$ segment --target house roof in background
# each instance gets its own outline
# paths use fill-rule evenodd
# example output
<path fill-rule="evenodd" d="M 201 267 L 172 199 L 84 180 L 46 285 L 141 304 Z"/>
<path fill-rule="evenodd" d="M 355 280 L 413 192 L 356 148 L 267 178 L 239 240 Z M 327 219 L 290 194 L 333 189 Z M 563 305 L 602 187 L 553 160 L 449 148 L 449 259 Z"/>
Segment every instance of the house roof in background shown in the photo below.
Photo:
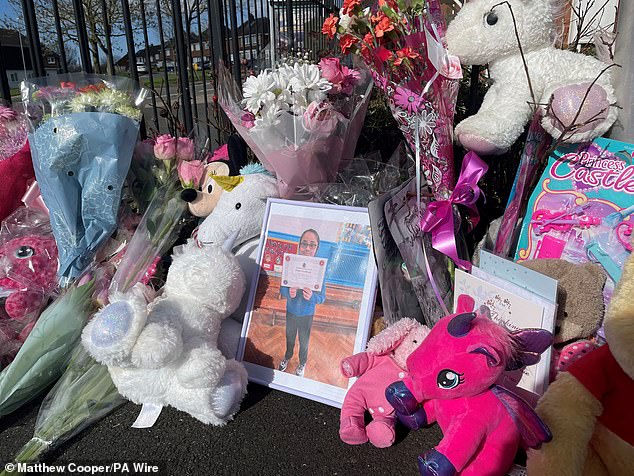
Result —
<path fill-rule="evenodd" d="M 21 38 L 23 47 L 28 48 L 29 44 L 29 41 L 27 37 L 21 34 L 16 30 L 0 28 L 0 43 L 3 47 L 10 46 L 15 46 L 19 48 L 20 44 L 20 36 Z"/>
<path fill-rule="evenodd" d="M 10 70 L 20 70 L 24 69 L 31 70 L 32 66 L 29 48 L 30 48 L 28 38 L 21 34 L 15 30 L 0 28 L 0 40 L 2 57 L 5 69 Z M 59 64 L 59 55 L 47 48 L 43 46 L 43 54 L 45 58 L 53 56 Z M 20 37 L 22 41 L 22 54 L 20 50 Z M 45 69 L 49 69 L 47 63 L 45 63 Z M 23 62 L 23 55 L 24 57 L 24 65 Z"/>

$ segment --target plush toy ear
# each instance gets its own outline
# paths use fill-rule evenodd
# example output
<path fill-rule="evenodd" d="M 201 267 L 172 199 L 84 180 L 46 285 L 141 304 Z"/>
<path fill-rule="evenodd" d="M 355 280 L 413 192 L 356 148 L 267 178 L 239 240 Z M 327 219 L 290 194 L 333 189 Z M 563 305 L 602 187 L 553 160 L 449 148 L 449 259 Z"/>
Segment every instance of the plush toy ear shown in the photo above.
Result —
<path fill-rule="evenodd" d="M 525 366 L 533 365 L 539 362 L 541 354 L 549 348 L 553 342 L 553 335 L 549 332 L 543 329 L 523 329 L 510 334 L 515 341 L 516 347 L 515 356 L 513 360 L 507 364 L 506 370 L 516 370 Z"/>
<path fill-rule="evenodd" d="M 473 311 L 475 305 L 475 301 L 472 297 L 465 294 L 461 294 L 458 298 L 457 307 L 456 305 L 455 313 L 465 313 Z"/>
<path fill-rule="evenodd" d="M 232 134 L 227 141 L 230 171 L 228 175 L 239 175 L 240 169 L 248 164 L 247 149 L 246 142 L 237 134 Z"/>
<path fill-rule="evenodd" d="M 371 339 L 368 343 L 366 351 L 373 354 L 382 355 L 386 354 L 398 347 L 406 336 L 414 329 L 420 325 L 416 320 L 409 318 L 404 318 L 389 326 Z"/>

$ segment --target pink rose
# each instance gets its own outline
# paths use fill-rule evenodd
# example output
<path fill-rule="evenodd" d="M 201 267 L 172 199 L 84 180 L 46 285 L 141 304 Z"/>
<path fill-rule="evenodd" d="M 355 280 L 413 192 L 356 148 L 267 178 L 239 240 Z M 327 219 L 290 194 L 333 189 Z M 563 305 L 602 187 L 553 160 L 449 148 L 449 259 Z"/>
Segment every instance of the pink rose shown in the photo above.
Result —
<path fill-rule="evenodd" d="M 460 61 L 458 57 L 452 55 L 448 55 L 446 61 L 443 61 L 442 67 L 440 73 L 444 76 L 450 79 L 461 79 L 463 76 Z"/>
<path fill-rule="evenodd" d="M 241 117 L 242 125 L 245 127 L 249 129 L 255 126 L 255 116 L 250 112 L 245 112 Z"/>
<path fill-rule="evenodd" d="M 221 160 L 228 160 L 229 156 L 228 149 L 228 145 L 226 144 L 219 148 L 214 151 L 213 155 L 209 156 L 208 160 L 209 162 Z"/>
<path fill-rule="evenodd" d="M 338 85 L 342 83 L 344 79 L 344 75 L 338 58 L 323 58 L 319 63 L 319 67 L 322 73 L 322 77 L 326 79 L 334 85 Z"/>
<path fill-rule="evenodd" d="M 178 165 L 178 173 L 182 184 L 184 188 L 198 188 L 199 185 L 205 173 L 205 166 L 202 161 L 196 160 L 189 161 L 181 161 Z"/>
<path fill-rule="evenodd" d="M 157 136 L 153 150 L 156 158 L 160 160 L 169 160 L 174 159 L 176 155 L 177 143 L 177 139 L 173 137 L 168 134 Z"/>
<path fill-rule="evenodd" d="M 306 130 L 310 132 L 326 135 L 332 133 L 336 128 L 338 123 L 342 117 L 337 111 L 335 111 L 331 104 L 326 102 L 319 103 L 317 102 L 313 102 L 308 107 L 303 116 L 303 123 Z"/>
<path fill-rule="evenodd" d="M 194 148 L 194 144 L 192 140 L 186 137 L 182 137 L 177 140 L 176 154 L 177 158 L 181 161 L 189 161 L 194 159 L 195 152 Z"/>

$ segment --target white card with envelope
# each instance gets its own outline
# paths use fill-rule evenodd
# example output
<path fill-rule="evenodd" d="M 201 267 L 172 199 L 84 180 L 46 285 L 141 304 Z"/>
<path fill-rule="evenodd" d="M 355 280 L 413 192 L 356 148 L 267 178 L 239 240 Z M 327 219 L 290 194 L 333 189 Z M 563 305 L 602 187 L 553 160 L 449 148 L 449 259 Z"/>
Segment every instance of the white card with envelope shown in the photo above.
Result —
<path fill-rule="evenodd" d="M 548 288 L 545 293 L 536 294 L 521 286 L 482 269 L 474 267 L 471 274 L 456 269 L 454 300 L 461 294 L 468 294 L 476 300 L 476 306 L 485 305 L 490 308 L 492 319 L 505 326 L 511 331 L 528 328 L 540 328 L 553 332 L 555 327 L 556 311 L 556 302 L 548 300 L 542 296 L 552 294 Z M 514 372 L 506 372 L 503 384 L 517 391 L 526 399 L 533 403 L 544 393 L 548 384 L 550 368 L 551 348 L 541 355 L 540 363 Z M 508 266 L 517 267 L 516 272 L 523 274 L 525 268 L 506 260 L 501 260 Z M 556 281 L 553 280 L 554 286 L 554 295 L 556 300 Z M 535 274 L 530 277 L 535 278 Z"/>

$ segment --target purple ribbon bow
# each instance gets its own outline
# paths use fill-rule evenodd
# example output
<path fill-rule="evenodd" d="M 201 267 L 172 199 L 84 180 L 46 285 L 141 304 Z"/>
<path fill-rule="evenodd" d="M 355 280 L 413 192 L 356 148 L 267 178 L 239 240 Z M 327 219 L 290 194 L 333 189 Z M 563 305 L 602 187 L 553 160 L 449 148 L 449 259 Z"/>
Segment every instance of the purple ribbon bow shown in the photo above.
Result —
<path fill-rule="evenodd" d="M 462 164 L 461 172 L 454 190 L 448 200 L 439 200 L 429 204 L 421 220 L 421 228 L 423 232 L 432 232 L 432 247 L 450 258 L 463 270 L 470 271 L 471 263 L 458 257 L 454 226 L 453 204 L 464 205 L 472 211 L 472 221 L 474 226 L 479 222 L 479 215 L 476 203 L 482 192 L 477 183 L 488 170 L 488 165 L 473 152 L 469 152 L 465 157 Z"/>

